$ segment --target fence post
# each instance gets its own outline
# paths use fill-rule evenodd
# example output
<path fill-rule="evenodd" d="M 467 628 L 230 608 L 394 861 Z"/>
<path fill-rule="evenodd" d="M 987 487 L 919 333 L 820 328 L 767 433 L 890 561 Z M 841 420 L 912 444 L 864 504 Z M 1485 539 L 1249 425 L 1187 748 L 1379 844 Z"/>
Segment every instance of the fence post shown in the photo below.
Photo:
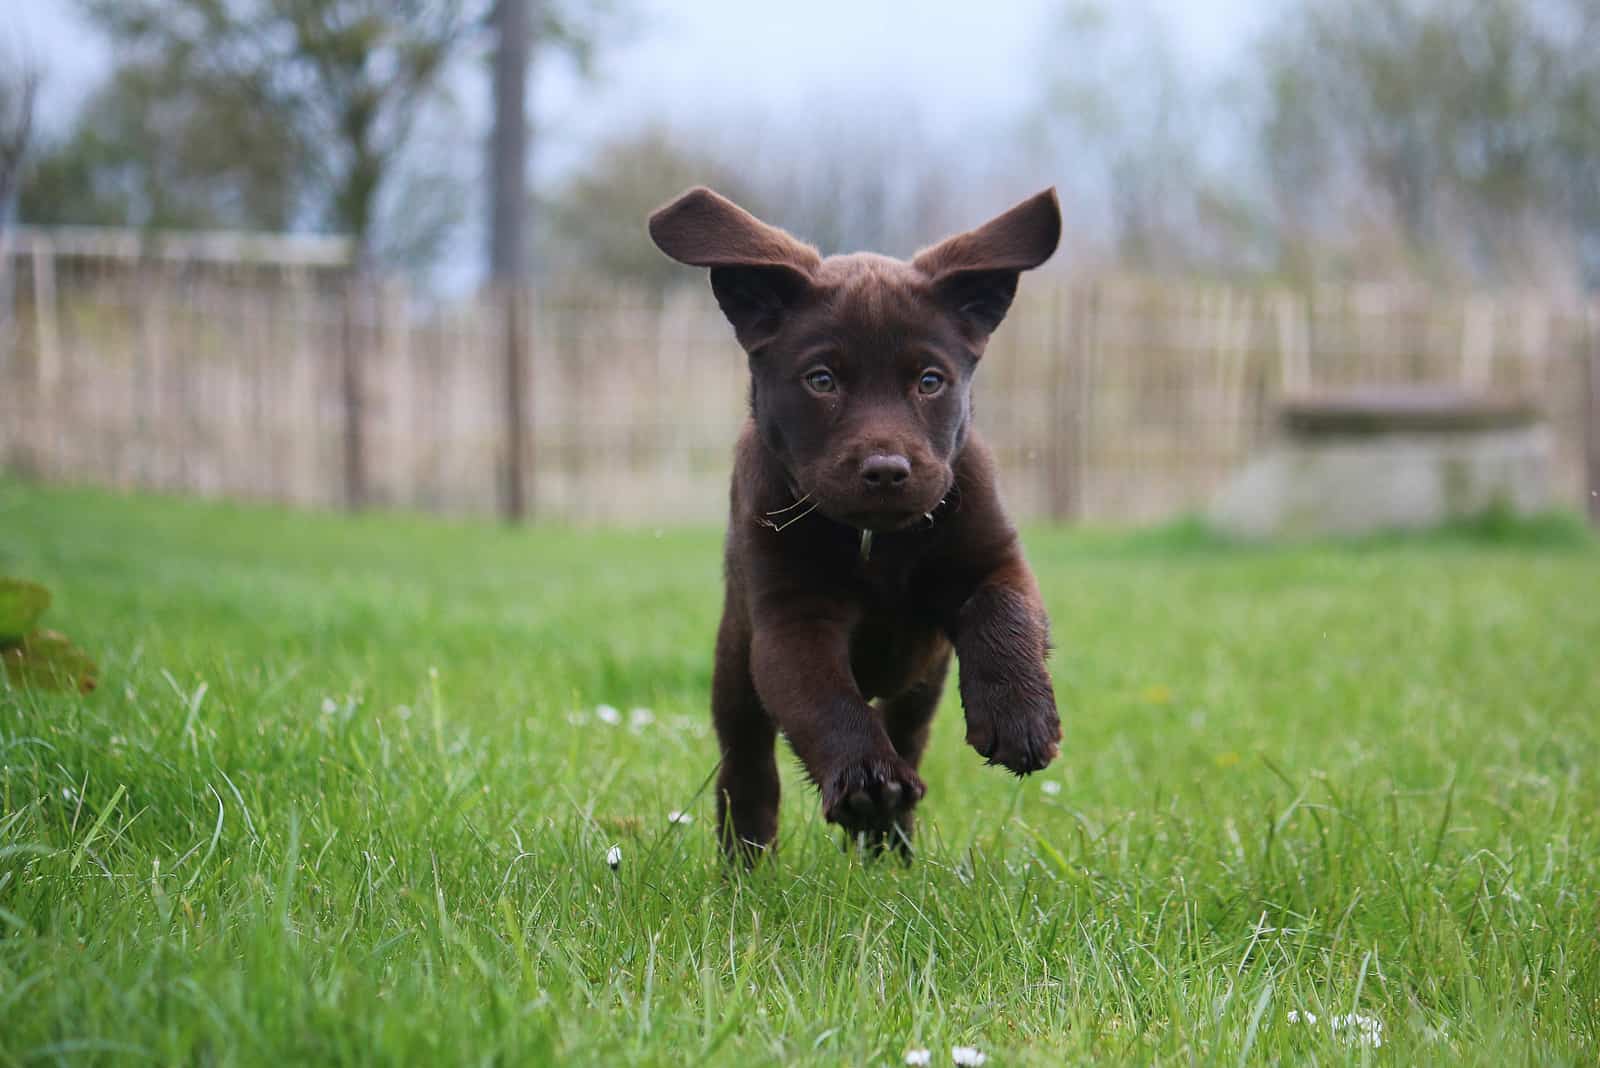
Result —
<path fill-rule="evenodd" d="M 1585 355 L 1585 377 L 1586 383 L 1584 411 L 1586 466 L 1587 511 L 1592 523 L 1600 527 L 1600 304 L 1591 299 L 1587 305 L 1585 318 L 1587 339 Z"/>
<path fill-rule="evenodd" d="M 500 309 L 502 313 L 505 438 L 506 457 L 502 503 L 502 516 L 507 522 L 518 523 L 526 517 L 528 509 L 527 475 L 530 443 L 525 419 L 528 369 L 524 341 L 524 320 L 522 301 L 531 295 L 521 287 L 507 283 L 498 287 Z"/>
<path fill-rule="evenodd" d="M 1306 391 L 1311 386 L 1311 373 L 1305 325 L 1310 319 L 1311 294 L 1285 290 L 1280 296 L 1277 309 L 1277 318 L 1280 367 L 1280 395 Z"/>
<path fill-rule="evenodd" d="M 1073 380 L 1068 364 L 1076 368 L 1084 365 L 1078 358 L 1082 343 L 1080 306 L 1075 285 L 1065 280 L 1056 283 L 1052 290 L 1051 309 L 1051 350 L 1048 355 L 1051 369 L 1051 405 L 1054 415 L 1051 425 L 1049 468 L 1050 483 L 1049 508 L 1051 518 L 1058 522 L 1070 521 L 1075 516 L 1077 491 L 1073 465 L 1076 458 L 1073 437 L 1078 430 L 1076 405 L 1071 405 L 1067 387 Z"/>
<path fill-rule="evenodd" d="M 355 279 L 345 287 L 341 315 L 341 368 L 343 488 L 346 508 L 357 512 L 366 506 L 368 494 L 365 452 L 364 401 L 364 340 L 357 314 L 365 307 L 365 280 Z"/>
<path fill-rule="evenodd" d="M 55 408 L 61 398 L 58 382 L 61 374 L 59 336 L 59 314 L 55 274 L 55 250 L 49 237 L 33 238 L 31 254 L 35 369 L 33 407 L 29 417 L 33 429 L 29 444 L 35 476 L 53 469 L 60 463 L 61 415 Z"/>
<path fill-rule="evenodd" d="M 1072 443 L 1070 477 L 1072 489 L 1071 512 L 1074 519 L 1082 518 L 1086 513 L 1091 496 L 1090 479 L 1094 425 L 1095 399 L 1097 392 L 1096 371 L 1100 356 L 1100 330 L 1103 294 L 1102 284 L 1093 278 L 1080 278 L 1074 282 L 1074 316 L 1076 323 L 1071 334 L 1076 355 L 1076 369 L 1072 423 L 1070 437 Z"/>
<path fill-rule="evenodd" d="M 33 241 L 32 256 L 36 342 L 37 380 L 41 390 L 47 394 L 53 389 L 59 374 L 58 311 L 55 278 L 55 251 L 48 238 L 38 238 Z"/>

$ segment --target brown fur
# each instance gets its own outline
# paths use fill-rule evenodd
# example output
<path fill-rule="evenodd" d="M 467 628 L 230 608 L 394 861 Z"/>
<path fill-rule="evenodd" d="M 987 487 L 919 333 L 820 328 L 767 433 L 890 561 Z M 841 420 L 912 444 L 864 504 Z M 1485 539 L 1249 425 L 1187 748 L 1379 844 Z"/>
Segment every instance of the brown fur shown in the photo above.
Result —
<path fill-rule="evenodd" d="M 917 770 L 953 650 L 959 661 L 967 740 L 984 758 L 1021 776 L 1045 767 L 1056 755 L 1061 733 L 1046 661 L 1049 624 L 1038 590 L 998 495 L 992 458 L 971 424 L 970 378 L 1016 290 L 1019 272 L 1047 260 L 1059 240 L 1059 210 L 1053 190 L 1039 194 L 975 230 L 951 238 L 904 262 L 866 253 L 822 258 L 811 248 L 706 189 L 694 189 L 651 216 L 650 234 L 668 256 L 710 270 L 714 293 L 750 358 L 751 414 L 737 446 L 726 547 L 725 606 L 716 646 L 712 712 L 723 756 L 717 786 L 720 833 L 728 854 L 751 860 L 776 840 L 779 796 L 775 736 L 783 732 L 820 793 L 825 817 L 852 834 L 909 851 L 914 809 L 926 791 Z"/>

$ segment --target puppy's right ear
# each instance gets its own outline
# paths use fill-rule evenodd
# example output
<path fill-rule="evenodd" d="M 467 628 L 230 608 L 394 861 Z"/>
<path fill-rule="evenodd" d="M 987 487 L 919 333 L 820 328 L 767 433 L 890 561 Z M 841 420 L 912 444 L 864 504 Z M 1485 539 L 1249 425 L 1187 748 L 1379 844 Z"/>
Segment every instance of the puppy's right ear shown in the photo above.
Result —
<path fill-rule="evenodd" d="M 707 188 L 697 186 L 653 214 L 649 221 L 649 233 L 660 249 L 673 259 L 690 265 L 710 268 L 713 292 L 744 350 L 752 354 L 771 341 L 781 326 L 785 313 L 808 291 L 821 260 L 816 250 L 761 220 Z"/>

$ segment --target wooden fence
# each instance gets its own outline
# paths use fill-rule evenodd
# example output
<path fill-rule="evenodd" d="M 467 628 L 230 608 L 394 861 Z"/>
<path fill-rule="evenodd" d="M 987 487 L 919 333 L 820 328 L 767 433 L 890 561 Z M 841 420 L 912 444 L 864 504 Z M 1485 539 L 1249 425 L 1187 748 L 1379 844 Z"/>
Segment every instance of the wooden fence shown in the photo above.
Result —
<path fill-rule="evenodd" d="M 593 282 L 521 295 L 510 318 L 500 302 L 427 303 L 395 285 L 356 289 L 292 277 L 266 286 L 154 262 L 136 271 L 62 276 L 40 260 L 14 262 L 9 321 L 0 325 L 0 465 L 32 477 L 333 507 L 355 504 L 459 513 L 493 513 L 507 501 L 507 472 L 516 472 L 531 514 L 565 521 L 645 523 L 718 520 L 725 508 L 727 466 L 747 395 L 743 359 L 705 286 L 655 296 Z M 1595 308 L 1503 293 L 1460 296 L 1385 288 L 1329 288 L 1306 292 L 1135 278 L 1031 276 L 985 358 L 976 387 L 979 425 L 1002 460 L 1008 499 L 1019 516 L 1125 522 L 1162 518 L 1203 506 L 1222 480 L 1272 434 L 1275 400 L 1287 391 L 1355 384 L 1443 382 L 1512 390 L 1540 400 L 1556 432 L 1558 487 L 1565 505 L 1600 509 L 1600 319 Z M 521 375 L 507 378 L 507 321 L 520 323 Z M 522 433 L 508 435 L 508 389 L 522 390 Z M 512 465 L 506 442 L 520 439 L 521 463 Z"/>

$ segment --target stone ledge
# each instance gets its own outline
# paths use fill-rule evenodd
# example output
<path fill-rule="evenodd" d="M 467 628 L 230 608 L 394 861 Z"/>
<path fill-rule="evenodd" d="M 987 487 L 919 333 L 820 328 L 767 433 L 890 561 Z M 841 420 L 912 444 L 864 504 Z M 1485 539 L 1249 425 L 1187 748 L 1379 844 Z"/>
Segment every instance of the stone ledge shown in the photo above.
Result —
<path fill-rule="evenodd" d="M 1471 392 L 1445 387 L 1386 387 L 1302 395 L 1286 399 L 1280 409 L 1283 437 L 1237 472 L 1214 501 L 1210 519 L 1226 531 L 1248 537 L 1309 537 L 1426 528 L 1499 510 L 1522 515 L 1550 507 L 1554 440 L 1534 405 L 1518 397 Z"/>
<path fill-rule="evenodd" d="M 1369 435 L 1402 432 L 1454 432 L 1525 428 L 1537 425 L 1541 416 L 1535 403 L 1513 395 L 1472 392 L 1449 387 L 1395 386 L 1319 392 L 1287 397 L 1280 404 L 1279 421 L 1288 436 L 1302 440 L 1332 436 Z"/>

